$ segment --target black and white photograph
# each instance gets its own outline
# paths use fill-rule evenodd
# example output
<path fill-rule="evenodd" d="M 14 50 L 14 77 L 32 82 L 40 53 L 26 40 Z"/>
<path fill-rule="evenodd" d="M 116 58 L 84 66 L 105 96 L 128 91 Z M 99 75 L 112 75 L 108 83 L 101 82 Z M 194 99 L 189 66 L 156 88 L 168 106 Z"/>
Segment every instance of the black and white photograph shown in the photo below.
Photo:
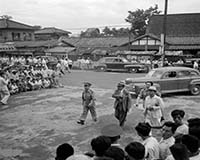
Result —
<path fill-rule="evenodd" d="M 15 0 L 0 0 L 0 160 L 200 160 L 200 0 L 185 1 L 181 0 Z"/>

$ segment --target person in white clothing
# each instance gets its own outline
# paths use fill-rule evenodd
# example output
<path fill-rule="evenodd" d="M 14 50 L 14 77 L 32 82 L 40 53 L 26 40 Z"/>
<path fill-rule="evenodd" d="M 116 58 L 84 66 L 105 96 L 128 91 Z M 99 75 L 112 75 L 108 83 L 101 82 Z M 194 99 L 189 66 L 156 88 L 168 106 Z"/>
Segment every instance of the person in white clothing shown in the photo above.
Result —
<path fill-rule="evenodd" d="M 149 95 L 146 97 L 145 102 L 144 117 L 145 115 L 145 122 L 149 123 L 151 126 L 152 127 L 157 127 L 161 126 L 161 121 L 164 120 L 164 103 L 161 97 L 157 96 L 156 93 L 157 91 L 155 86 L 150 86 L 149 89 Z"/>
<path fill-rule="evenodd" d="M 1 101 L 0 101 L 2 105 L 6 105 L 9 98 L 10 97 L 10 93 L 7 86 L 9 81 L 6 76 L 4 72 L 2 70 L 0 73 L 0 89 Z"/>
<path fill-rule="evenodd" d="M 151 129 L 151 125 L 150 127 L 149 123 L 138 123 L 138 124 L 135 128 L 137 132 L 137 134 L 141 137 L 143 141 L 142 143 L 145 147 L 145 156 L 147 160 L 150 160 L 159 159 L 159 144 L 155 137 L 150 136 Z"/>
<path fill-rule="evenodd" d="M 183 110 L 175 109 L 177 110 L 173 110 L 171 113 L 171 115 L 175 123 L 175 124 L 177 127 L 175 131 L 174 136 L 175 137 L 181 134 L 185 135 L 189 133 L 189 130 L 188 125 L 187 125 L 183 123 L 183 119 L 185 115 L 185 112 Z"/>
<path fill-rule="evenodd" d="M 175 124 L 173 122 L 169 121 L 168 121 L 164 123 L 162 129 L 162 137 L 159 143 L 159 147 L 160 159 L 165 160 L 167 157 L 168 156 L 171 154 L 170 149 L 170 148 L 175 142 L 175 138 L 173 136 L 175 129 Z"/>

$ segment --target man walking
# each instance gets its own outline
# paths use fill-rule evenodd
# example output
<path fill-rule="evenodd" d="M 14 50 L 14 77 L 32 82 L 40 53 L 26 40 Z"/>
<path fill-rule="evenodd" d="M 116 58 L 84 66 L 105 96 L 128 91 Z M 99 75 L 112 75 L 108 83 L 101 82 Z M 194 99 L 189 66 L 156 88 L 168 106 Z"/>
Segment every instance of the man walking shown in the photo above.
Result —
<path fill-rule="evenodd" d="M 89 111 L 90 111 L 92 118 L 96 123 L 97 119 L 97 116 L 95 108 L 95 100 L 94 93 L 90 88 L 92 84 L 88 82 L 85 82 L 84 85 L 84 90 L 82 94 L 82 98 L 83 112 L 80 118 L 77 122 L 79 124 L 84 125 L 88 112 Z"/>
<path fill-rule="evenodd" d="M 124 88 L 125 86 L 124 82 L 120 82 L 119 84 L 118 82 L 117 89 L 113 94 L 112 97 L 115 98 L 114 106 L 115 112 L 115 116 L 119 121 L 119 125 L 122 126 L 123 126 L 126 120 L 127 114 L 129 110 L 131 107 L 131 98 L 129 92 Z"/>
<path fill-rule="evenodd" d="M 161 126 L 161 120 L 165 120 L 164 119 L 163 115 L 164 117 L 163 111 L 164 107 L 164 103 L 161 97 L 157 96 L 156 93 L 157 91 L 155 86 L 150 86 L 149 89 L 149 95 L 146 97 L 145 102 L 145 111 L 144 109 L 145 122 L 149 123 L 151 126 L 152 127 L 156 127 Z"/>

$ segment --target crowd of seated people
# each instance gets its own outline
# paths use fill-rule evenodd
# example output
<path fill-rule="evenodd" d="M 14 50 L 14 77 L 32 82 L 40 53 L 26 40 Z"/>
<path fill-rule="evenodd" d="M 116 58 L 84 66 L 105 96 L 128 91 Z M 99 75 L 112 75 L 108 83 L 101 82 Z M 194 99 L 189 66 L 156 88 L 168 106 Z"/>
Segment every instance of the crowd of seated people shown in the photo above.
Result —
<path fill-rule="evenodd" d="M 162 137 L 156 137 L 152 134 L 151 130 L 151 126 L 147 123 L 142 122 L 138 123 L 135 127 L 136 132 L 141 139 L 141 141 L 134 141 L 130 142 L 124 147 L 121 146 L 118 141 L 123 133 L 123 131 L 121 127 L 115 124 L 110 124 L 106 126 L 101 129 L 101 133 L 96 137 L 92 139 L 90 144 L 93 151 L 88 152 L 81 154 L 76 154 L 72 145 L 68 143 L 64 143 L 57 147 L 56 154 L 56 160 L 200 160 L 200 118 L 191 118 L 187 120 L 188 124 L 183 123 L 182 119 L 183 120 L 185 113 L 183 110 L 176 109 L 171 112 L 171 115 L 174 121 L 165 121 L 162 127 L 161 134 L 162 132 Z M 160 142 L 157 140 L 161 138 Z"/>
<path fill-rule="evenodd" d="M 11 95 L 14 94 L 22 92 L 37 90 L 49 88 L 64 87 L 60 84 L 59 79 L 62 75 L 62 72 L 57 68 L 56 67 L 51 69 L 47 67 L 46 62 L 44 59 L 40 59 L 32 58 L 25 59 L 24 57 L 17 57 L 19 58 L 13 57 L 10 58 L 6 57 L 2 57 L 0 60 L 1 64 L 1 68 L 0 68 L 5 74 L 6 72 L 7 79 L 9 79 L 8 85 L 8 89 L 9 89 Z"/>

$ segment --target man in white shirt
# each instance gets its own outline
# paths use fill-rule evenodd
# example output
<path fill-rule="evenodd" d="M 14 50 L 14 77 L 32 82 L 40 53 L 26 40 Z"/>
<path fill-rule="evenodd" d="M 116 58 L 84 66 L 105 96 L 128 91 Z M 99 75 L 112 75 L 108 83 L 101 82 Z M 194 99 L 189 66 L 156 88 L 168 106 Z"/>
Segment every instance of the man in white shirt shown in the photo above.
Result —
<path fill-rule="evenodd" d="M 137 134 L 141 137 L 143 141 L 142 143 L 145 147 L 145 156 L 147 160 L 150 160 L 159 159 L 159 144 L 155 137 L 150 136 L 151 126 L 147 123 L 139 123 L 135 128 L 137 132 Z"/>
<path fill-rule="evenodd" d="M 6 105 L 7 103 L 8 98 L 9 100 L 10 94 L 10 93 L 7 87 L 9 81 L 8 78 L 7 80 L 3 71 L 1 71 L 0 74 L 0 94 L 2 98 L 0 102 L 2 103 L 0 104 Z"/>
<path fill-rule="evenodd" d="M 164 108 L 164 103 L 161 97 L 157 96 L 156 93 L 157 91 L 155 86 L 150 86 L 149 89 L 149 95 L 146 97 L 145 102 L 144 117 L 145 115 L 145 122 L 149 123 L 151 126 L 152 127 L 156 127 L 161 126 L 161 120 L 165 119 L 164 118 L 164 110 L 163 112 Z"/>
<path fill-rule="evenodd" d="M 170 148 L 175 142 L 175 138 L 173 136 L 175 129 L 175 124 L 173 122 L 169 121 L 168 121 L 164 123 L 162 130 L 162 138 L 159 143 L 159 147 L 160 159 L 164 160 L 171 154 L 170 152 Z"/>
<path fill-rule="evenodd" d="M 172 119 L 173 117 L 174 122 L 177 127 L 175 133 L 174 132 L 174 137 L 175 137 L 181 134 L 185 135 L 189 133 L 189 130 L 188 125 L 187 125 L 183 123 L 183 119 L 185 115 L 185 112 L 183 110 L 175 109 L 177 110 L 173 110 L 171 113 Z"/>

